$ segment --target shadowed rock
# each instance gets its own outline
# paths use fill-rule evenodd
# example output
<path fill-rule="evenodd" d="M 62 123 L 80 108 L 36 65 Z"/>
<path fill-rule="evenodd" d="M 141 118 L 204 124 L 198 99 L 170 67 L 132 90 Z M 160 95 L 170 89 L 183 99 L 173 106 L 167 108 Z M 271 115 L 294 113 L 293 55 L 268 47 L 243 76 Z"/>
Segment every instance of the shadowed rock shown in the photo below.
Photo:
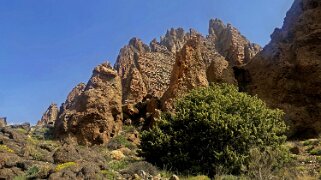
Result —
<path fill-rule="evenodd" d="M 301 137 L 312 137 L 320 134 L 321 130 L 321 42 L 321 2 L 317 0 L 296 0 L 291 8 L 288 12 L 283 25 L 282 29 L 276 29 L 271 36 L 271 42 L 244 68 L 249 73 L 251 81 L 247 83 L 246 90 L 252 94 L 256 94 L 271 106 L 283 109 L 286 114 L 285 118 L 291 127 L 290 135 Z"/>

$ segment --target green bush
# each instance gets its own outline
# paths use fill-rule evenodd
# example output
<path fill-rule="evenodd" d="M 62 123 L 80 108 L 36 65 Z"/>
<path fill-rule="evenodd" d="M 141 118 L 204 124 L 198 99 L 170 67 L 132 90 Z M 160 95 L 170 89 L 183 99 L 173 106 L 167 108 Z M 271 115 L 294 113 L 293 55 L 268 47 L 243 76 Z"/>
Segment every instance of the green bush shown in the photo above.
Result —
<path fill-rule="evenodd" d="M 256 97 L 252 97 L 244 93 L 240 93 L 237 88 L 231 85 L 223 84 L 212 84 L 211 86 L 193 90 L 184 97 L 178 100 L 175 106 L 175 114 L 163 114 L 157 125 L 151 129 L 142 133 L 141 142 L 141 150 L 140 154 L 148 161 L 156 164 L 162 166 L 172 167 L 173 170 L 178 170 L 190 174 L 208 174 L 213 177 L 219 168 L 223 168 L 232 174 L 239 174 L 248 167 L 250 150 L 255 147 L 263 151 L 266 147 L 275 148 L 279 148 L 281 144 L 285 142 L 286 138 L 284 134 L 287 128 L 282 118 L 283 112 L 277 109 L 273 110 L 268 108 L 265 103 Z"/>

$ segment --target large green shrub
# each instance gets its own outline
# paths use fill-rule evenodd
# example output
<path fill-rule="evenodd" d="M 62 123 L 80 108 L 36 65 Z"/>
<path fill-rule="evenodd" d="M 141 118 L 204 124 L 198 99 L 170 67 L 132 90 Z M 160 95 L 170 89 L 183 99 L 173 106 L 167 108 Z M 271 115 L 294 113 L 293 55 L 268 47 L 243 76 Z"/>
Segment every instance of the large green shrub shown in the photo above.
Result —
<path fill-rule="evenodd" d="M 204 173 L 213 176 L 217 170 L 223 168 L 229 171 L 226 173 L 238 174 L 248 166 L 249 160 L 250 149 L 255 148 L 260 148 L 263 152 L 266 147 L 277 148 L 286 140 L 284 133 L 287 128 L 282 119 L 283 112 L 277 109 L 273 110 L 268 108 L 265 103 L 256 97 L 252 97 L 244 93 L 240 93 L 237 88 L 231 85 L 223 84 L 213 84 L 209 87 L 205 87 L 193 90 L 177 102 L 175 108 L 176 113 L 174 115 L 164 114 L 158 124 L 151 129 L 142 133 L 141 142 L 141 154 L 148 161 L 158 165 L 168 167 L 191 174 Z"/>

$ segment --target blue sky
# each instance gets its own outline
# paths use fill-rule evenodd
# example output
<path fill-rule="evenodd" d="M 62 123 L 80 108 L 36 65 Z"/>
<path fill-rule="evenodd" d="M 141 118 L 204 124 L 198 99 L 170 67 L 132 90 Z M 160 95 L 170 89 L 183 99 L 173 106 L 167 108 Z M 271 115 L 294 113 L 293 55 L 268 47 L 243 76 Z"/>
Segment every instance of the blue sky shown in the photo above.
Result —
<path fill-rule="evenodd" d="M 294 0 L 96 0 L 92 1 L 86 0 L 0 0 L 0 116 L 7 116 L 10 123 L 30 122 L 35 124 L 51 102 L 62 103 L 71 89 L 80 82 L 87 82 L 91 74 L 93 67 L 102 62 L 108 60 L 114 63 L 121 47 L 128 43 L 130 38 L 137 37 L 148 43 L 154 38 L 158 38 L 165 33 L 167 29 L 174 27 L 193 28 L 204 34 L 207 34 L 209 18 L 218 18 L 235 26 L 250 40 L 264 46 L 270 39 L 270 35 L 276 27 L 280 27 L 287 12 Z"/>

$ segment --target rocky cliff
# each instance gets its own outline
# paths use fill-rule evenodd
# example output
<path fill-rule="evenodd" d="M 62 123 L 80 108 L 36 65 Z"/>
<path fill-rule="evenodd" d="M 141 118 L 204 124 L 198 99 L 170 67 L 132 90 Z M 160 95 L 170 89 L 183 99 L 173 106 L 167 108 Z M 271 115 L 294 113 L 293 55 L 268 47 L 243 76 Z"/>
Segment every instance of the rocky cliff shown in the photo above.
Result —
<path fill-rule="evenodd" d="M 258 45 L 250 43 L 240 32 L 230 25 L 226 25 L 216 19 L 209 22 L 209 35 L 205 37 L 191 28 L 187 33 L 181 28 L 168 30 L 165 35 L 161 37 L 159 42 L 155 39 L 151 41 L 149 45 L 145 44 L 138 38 L 132 38 L 126 46 L 121 49 L 114 67 L 117 71 L 117 75 L 106 63 L 95 68 L 93 75 L 87 85 L 80 84 L 72 90 L 65 103 L 61 106 L 59 116 L 55 126 L 55 134 L 60 137 L 68 137 L 81 144 L 104 144 L 120 130 L 122 122 L 122 104 L 126 115 L 125 123 L 139 123 L 144 122 L 144 127 L 150 127 L 159 115 L 161 107 L 165 110 L 170 109 L 174 100 L 181 95 L 198 86 L 206 86 L 211 82 L 224 82 L 237 84 L 234 74 L 233 67 L 246 64 L 252 57 L 262 49 Z M 131 111 L 134 107 L 137 111 Z"/>
<path fill-rule="evenodd" d="M 242 66 L 249 62 L 252 57 L 258 53 L 261 49 L 259 45 L 251 43 L 243 36 L 242 36 L 238 30 L 230 25 L 226 25 L 221 21 L 217 19 L 211 19 L 209 25 L 209 35 L 205 37 L 198 33 L 194 32 L 190 39 L 186 40 L 185 45 L 176 54 L 176 60 L 171 73 L 171 77 L 169 87 L 162 97 L 162 109 L 167 110 L 172 109 L 173 101 L 180 96 L 192 89 L 201 86 L 207 86 L 212 82 L 237 84 L 234 73 L 233 67 Z"/>
<path fill-rule="evenodd" d="M 84 90 L 82 85 L 77 86 L 70 94 L 69 99 L 70 103 L 65 104 L 65 110 L 60 115 L 55 126 L 55 134 L 60 138 L 65 138 L 74 142 L 85 145 L 102 144 L 106 143 L 114 136 L 118 133 L 122 126 L 122 102 L 121 104 L 122 94 L 121 83 L 120 78 L 117 73 L 107 62 L 98 66 L 94 69 L 93 74 L 86 86 Z"/>
<path fill-rule="evenodd" d="M 37 126 L 54 126 L 55 123 L 58 117 L 59 111 L 58 106 L 57 108 L 57 104 L 53 103 L 48 107 L 48 108 L 44 114 L 43 115 L 40 121 L 38 121 Z"/>
<path fill-rule="evenodd" d="M 148 45 L 145 44 L 140 40 L 136 38 L 131 39 L 128 45 L 121 49 L 115 65 L 115 68 L 122 79 L 123 93 L 123 103 L 130 103 L 134 104 L 141 101 L 147 94 L 160 98 L 161 98 L 170 85 L 171 77 L 178 73 L 172 68 L 177 66 L 177 60 L 180 56 L 182 48 L 188 43 L 197 37 L 202 37 L 201 43 L 202 49 L 198 50 L 203 54 L 207 62 L 203 62 L 206 64 L 201 70 L 205 72 L 212 61 L 213 57 L 205 57 L 205 55 L 216 54 L 214 55 L 222 57 L 228 62 L 231 67 L 245 64 L 255 55 L 261 50 L 259 45 L 251 43 L 235 28 L 230 25 L 226 25 L 221 21 L 217 19 L 212 19 L 209 24 L 209 34 L 206 38 L 192 29 L 188 32 L 186 32 L 181 28 L 168 30 L 166 35 L 161 37 L 159 42 L 155 39 Z M 198 61 L 198 59 L 191 59 L 185 61 Z M 191 73 L 198 73 L 196 70 Z M 214 72 L 216 70 L 210 69 Z"/>
<path fill-rule="evenodd" d="M 313 137 L 317 135 L 321 132 L 321 45 L 321 2 L 318 0 L 295 0 L 294 4 L 288 12 L 281 29 L 276 29 L 271 36 L 271 41 L 245 68 L 247 82 L 240 82 L 247 85 L 244 89 L 252 94 L 256 94 L 271 106 L 283 109 L 286 114 L 286 119 L 291 128 L 290 135 L 297 137 Z"/>

